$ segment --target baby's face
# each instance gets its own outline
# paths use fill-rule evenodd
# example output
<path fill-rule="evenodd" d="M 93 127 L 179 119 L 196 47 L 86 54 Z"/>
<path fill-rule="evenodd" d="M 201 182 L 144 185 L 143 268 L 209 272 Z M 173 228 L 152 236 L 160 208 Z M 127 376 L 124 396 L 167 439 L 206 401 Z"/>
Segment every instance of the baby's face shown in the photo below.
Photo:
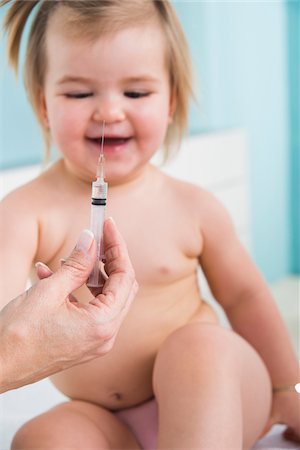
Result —
<path fill-rule="evenodd" d="M 138 175 L 155 152 L 163 143 L 171 115 L 171 106 L 169 76 L 166 60 L 166 46 L 163 34 L 157 25 L 152 24 L 128 28 L 110 35 L 105 35 L 92 42 L 78 38 L 71 38 L 63 31 L 61 25 L 54 18 L 50 24 L 47 33 L 47 69 L 45 82 L 44 99 L 48 122 L 53 140 L 56 146 L 64 156 L 69 170 L 83 179 L 90 180 L 95 177 L 97 161 L 100 150 L 102 121 L 105 121 L 105 142 L 104 149 L 106 164 L 106 177 L 111 184 L 118 184 L 131 179 Z"/>

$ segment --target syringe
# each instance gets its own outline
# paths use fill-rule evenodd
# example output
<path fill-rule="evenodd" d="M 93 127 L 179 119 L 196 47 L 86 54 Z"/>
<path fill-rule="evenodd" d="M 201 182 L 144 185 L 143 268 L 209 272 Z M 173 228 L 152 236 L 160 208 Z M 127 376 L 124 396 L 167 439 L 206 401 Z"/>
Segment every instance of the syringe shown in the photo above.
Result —
<path fill-rule="evenodd" d="M 104 141 L 104 128 L 105 124 L 103 121 L 102 131 L 101 148 L 97 168 L 97 179 L 92 184 L 91 213 L 91 217 L 90 228 L 94 235 L 96 243 L 96 262 L 87 282 L 87 286 L 92 287 L 101 287 L 104 285 L 105 279 L 101 272 L 99 265 L 104 257 L 103 240 L 103 226 L 105 218 L 105 210 L 108 186 L 104 179 L 104 155 L 103 151 Z"/>

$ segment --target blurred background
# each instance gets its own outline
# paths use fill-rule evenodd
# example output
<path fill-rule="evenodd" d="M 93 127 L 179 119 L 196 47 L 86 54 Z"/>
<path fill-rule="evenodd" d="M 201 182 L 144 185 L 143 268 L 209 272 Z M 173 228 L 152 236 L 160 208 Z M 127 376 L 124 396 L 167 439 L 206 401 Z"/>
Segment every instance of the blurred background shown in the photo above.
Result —
<path fill-rule="evenodd" d="M 226 156 L 236 154 L 235 160 L 239 159 L 231 145 L 230 130 L 233 130 L 233 140 L 245 135 L 247 144 L 247 167 L 249 199 L 249 208 L 250 254 L 268 283 L 289 330 L 295 350 L 299 353 L 300 192 L 300 76 L 299 72 L 300 56 L 300 4 L 299 0 L 255 1 L 250 0 L 226 1 L 204 1 L 172 0 L 187 35 L 194 64 L 198 106 L 191 104 L 189 134 L 193 137 L 203 134 L 206 148 L 211 149 L 210 141 L 218 142 L 221 135 L 229 145 L 225 150 Z M 17 174 L 31 166 L 36 168 L 43 160 L 43 146 L 42 137 L 24 92 L 21 73 L 18 83 L 5 61 L 5 45 L 3 37 L 0 42 L 1 65 L 0 76 L 0 186 L 10 179 L 7 190 L 12 187 Z M 45 410 L 46 405 L 51 406 L 62 401 L 62 397 L 46 379 L 33 385 L 2 395 L 0 399 L 0 415 L 3 419 L 3 428 L 0 434 L 0 448 L 7 449 L 15 430 L 26 420 Z M 210 154 L 209 165 L 221 173 L 225 172 L 225 162 Z M 199 167 L 199 181 L 200 185 L 208 172 L 206 168 Z M 246 213 L 241 206 L 237 211 L 237 215 Z M 5 11 L 2 7 L 0 14 L 1 23 Z M 193 166 L 193 171 L 198 178 L 198 168 Z M 24 41 L 21 52 L 24 58 Z"/>
<path fill-rule="evenodd" d="M 299 115 L 300 102 L 299 75 L 299 30 L 300 14 L 299 1 L 186 1 L 173 1 L 187 36 L 194 63 L 197 94 L 199 105 L 191 105 L 189 134 L 195 134 L 237 128 L 246 130 L 249 151 L 250 205 L 252 257 L 269 283 L 279 280 L 289 274 L 299 274 L 300 268 L 300 155 L 299 144 L 300 140 Z M 37 163 L 43 160 L 43 145 L 41 135 L 23 89 L 22 73 L 18 82 L 5 62 L 4 38 L 1 38 L 1 62 L 2 60 L 0 91 L 1 98 L 0 125 L 0 170 Z M 5 13 L 2 8 L 0 20 Z"/>
<path fill-rule="evenodd" d="M 186 32 L 195 65 L 201 113 L 192 108 L 190 127 L 191 133 L 207 130 L 240 127 L 246 129 L 249 149 L 250 209 L 252 244 L 252 256 L 270 283 L 290 274 L 299 274 L 300 266 L 300 126 L 300 103 L 299 44 L 300 2 L 296 1 L 258 1 L 189 2 L 179 1 L 174 3 Z"/>

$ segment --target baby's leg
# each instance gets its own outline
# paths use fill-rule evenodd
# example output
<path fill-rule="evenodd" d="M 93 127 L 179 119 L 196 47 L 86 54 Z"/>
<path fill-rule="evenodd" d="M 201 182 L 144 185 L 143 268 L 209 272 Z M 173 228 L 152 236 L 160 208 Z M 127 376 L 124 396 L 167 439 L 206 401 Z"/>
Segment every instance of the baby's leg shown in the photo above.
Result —
<path fill-rule="evenodd" d="M 269 376 L 263 362 L 251 346 L 234 332 L 222 329 L 218 325 L 194 323 L 180 328 L 167 338 L 157 356 L 154 371 L 154 388 L 159 410 L 159 426 L 158 449 L 167 449 L 226 449 L 235 450 L 248 449 L 260 435 L 268 418 L 271 406 L 271 389 Z"/>
<path fill-rule="evenodd" d="M 116 418 L 114 414 L 100 407 L 86 402 L 78 401 L 71 401 L 68 403 L 64 403 L 33 419 L 26 424 L 18 431 L 13 440 L 12 447 L 13 450 L 44 450 L 48 449 L 57 450 L 84 450 L 129 449 L 131 450 L 140 448 L 134 436 L 125 425 Z"/>

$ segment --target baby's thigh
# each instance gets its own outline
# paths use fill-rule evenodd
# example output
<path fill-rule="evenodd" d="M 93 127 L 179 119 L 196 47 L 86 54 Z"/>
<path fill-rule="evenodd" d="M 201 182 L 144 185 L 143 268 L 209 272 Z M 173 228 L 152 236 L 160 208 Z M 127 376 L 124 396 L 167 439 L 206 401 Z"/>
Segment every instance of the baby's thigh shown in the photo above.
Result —
<path fill-rule="evenodd" d="M 13 439 L 12 446 L 12 450 L 20 449 L 24 450 L 43 449 L 64 450 L 68 449 L 72 450 L 79 449 L 99 450 L 110 449 L 138 449 L 140 448 L 132 432 L 112 413 L 107 410 L 96 405 L 81 401 L 70 401 L 70 402 L 59 405 L 45 413 L 31 420 L 20 428 Z"/>

